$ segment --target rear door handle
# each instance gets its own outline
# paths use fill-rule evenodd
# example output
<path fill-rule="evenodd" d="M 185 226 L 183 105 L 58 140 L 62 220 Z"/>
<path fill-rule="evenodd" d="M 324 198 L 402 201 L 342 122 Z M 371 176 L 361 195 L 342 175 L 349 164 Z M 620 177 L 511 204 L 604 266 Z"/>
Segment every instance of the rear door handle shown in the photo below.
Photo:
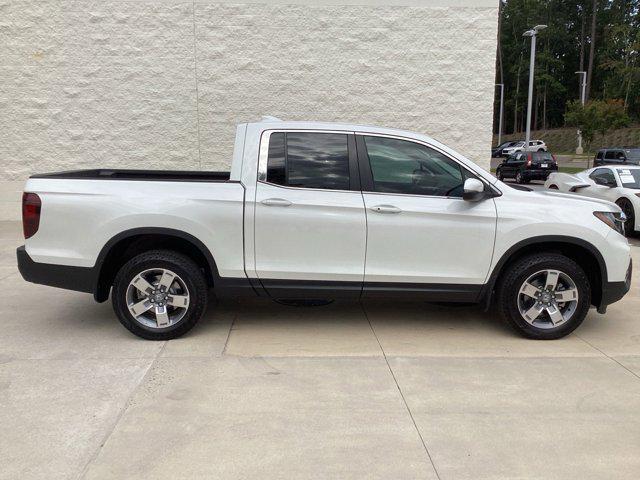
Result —
<path fill-rule="evenodd" d="M 279 206 L 286 207 L 292 205 L 292 202 L 289 201 L 285 199 L 277 198 L 268 198 L 270 199 L 265 199 L 261 201 L 262 204 L 266 206 Z"/>
<path fill-rule="evenodd" d="M 395 206 L 391 205 L 377 205 L 370 208 L 370 210 L 371 210 L 378 213 L 399 213 L 403 210 Z"/>

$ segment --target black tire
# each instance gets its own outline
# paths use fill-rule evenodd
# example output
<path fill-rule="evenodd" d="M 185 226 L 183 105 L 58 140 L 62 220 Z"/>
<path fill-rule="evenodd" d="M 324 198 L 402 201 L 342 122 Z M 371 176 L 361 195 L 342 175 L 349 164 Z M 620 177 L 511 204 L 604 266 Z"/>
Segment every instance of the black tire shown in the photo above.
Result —
<path fill-rule="evenodd" d="M 635 212 L 634 208 L 632 204 L 629 200 L 625 198 L 622 198 L 616 201 L 616 203 L 623 211 L 627 218 L 624 225 L 625 229 L 625 235 L 629 236 L 633 234 L 635 230 Z"/>
<path fill-rule="evenodd" d="M 525 182 L 524 178 L 521 172 L 519 172 L 521 171 L 517 172 L 515 177 L 516 183 L 520 184 L 524 184 Z"/>
<path fill-rule="evenodd" d="M 501 169 L 497 170 L 496 175 L 498 179 L 498 180 L 503 181 L 504 179 L 504 174 L 503 176 Z"/>
<path fill-rule="evenodd" d="M 553 184 L 551 185 L 547 188 L 554 190 L 559 190 L 558 186 L 557 186 Z"/>
<path fill-rule="evenodd" d="M 180 253 L 168 250 L 154 250 L 137 255 L 122 266 L 115 278 L 112 293 L 112 303 L 115 312 L 123 326 L 139 337 L 150 340 L 167 340 L 179 337 L 193 328 L 203 315 L 206 309 L 208 298 L 208 289 L 205 277 L 202 271 L 192 259 Z M 127 290 L 131 281 L 139 274 L 150 269 L 166 269 L 178 275 L 186 287 L 189 299 L 189 304 L 183 317 L 166 327 L 150 327 L 138 321 L 130 312 L 127 303 Z"/>
<path fill-rule="evenodd" d="M 589 280 L 581 267 L 574 261 L 562 255 L 554 253 L 540 253 L 523 257 L 507 267 L 497 286 L 497 306 L 502 316 L 514 329 L 527 338 L 545 340 L 556 339 L 565 336 L 573 331 L 582 323 L 588 312 L 591 301 L 591 290 Z M 557 326 L 542 328 L 533 325 L 526 321 L 518 307 L 518 301 L 520 289 L 529 277 L 544 269 L 558 270 L 569 277 L 574 282 L 578 292 L 578 300 L 575 305 L 575 309 L 569 318 Z M 543 311 L 541 320 L 548 313 Z"/>
<path fill-rule="evenodd" d="M 541 148 L 536 151 L 538 152 L 544 152 L 544 149 Z"/>

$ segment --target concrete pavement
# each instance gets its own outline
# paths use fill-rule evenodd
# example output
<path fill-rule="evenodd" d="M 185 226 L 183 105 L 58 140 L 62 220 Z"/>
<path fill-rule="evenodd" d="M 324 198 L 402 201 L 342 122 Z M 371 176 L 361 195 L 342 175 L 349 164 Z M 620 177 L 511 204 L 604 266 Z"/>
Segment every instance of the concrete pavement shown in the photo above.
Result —
<path fill-rule="evenodd" d="M 116 321 L 109 304 L 96 304 L 89 295 L 29 284 L 18 277 L 13 250 L 22 242 L 18 223 L 0 223 L 0 285 L 2 289 L 0 349 L 0 479 L 63 478 L 112 479 L 214 478 L 219 479 L 356 479 L 637 478 L 640 471 L 640 293 L 637 268 L 632 292 L 603 316 L 592 310 L 582 326 L 566 339 L 548 342 L 530 341 L 517 336 L 491 313 L 486 314 L 476 307 L 444 307 L 414 303 L 337 303 L 317 308 L 288 307 L 265 301 L 227 302 L 211 307 L 200 325 L 184 338 L 168 342 L 149 342 L 134 337 Z M 640 242 L 632 239 L 636 265 L 640 262 Z"/>

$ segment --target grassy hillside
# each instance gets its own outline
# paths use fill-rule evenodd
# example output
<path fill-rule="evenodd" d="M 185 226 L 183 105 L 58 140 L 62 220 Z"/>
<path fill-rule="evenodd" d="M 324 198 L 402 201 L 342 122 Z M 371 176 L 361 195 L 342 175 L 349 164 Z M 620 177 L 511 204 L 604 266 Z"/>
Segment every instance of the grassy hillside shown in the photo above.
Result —
<path fill-rule="evenodd" d="M 577 143 L 576 129 L 572 128 L 562 128 L 564 129 L 541 130 L 531 132 L 531 138 L 544 140 L 552 153 L 574 153 Z M 599 148 L 612 146 L 640 146 L 640 124 L 632 127 L 612 131 L 604 137 L 597 134 L 590 148 L 591 153 L 595 152 Z M 503 135 L 503 141 L 512 140 L 522 140 L 525 136 L 524 132 L 516 134 Z M 493 145 L 497 145 L 497 135 L 494 135 Z"/>

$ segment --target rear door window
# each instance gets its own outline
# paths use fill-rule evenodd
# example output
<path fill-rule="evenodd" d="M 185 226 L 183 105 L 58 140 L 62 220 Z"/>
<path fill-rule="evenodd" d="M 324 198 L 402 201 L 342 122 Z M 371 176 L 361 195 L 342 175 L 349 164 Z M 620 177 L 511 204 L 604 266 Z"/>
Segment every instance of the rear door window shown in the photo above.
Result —
<path fill-rule="evenodd" d="M 616 159 L 616 151 L 612 150 L 607 150 L 605 155 L 605 159 Z"/>
<path fill-rule="evenodd" d="M 350 184 L 348 142 L 347 134 L 304 132 L 275 132 L 270 135 L 267 168 L 267 182 L 290 187 L 338 190 L 349 190 Z"/>

